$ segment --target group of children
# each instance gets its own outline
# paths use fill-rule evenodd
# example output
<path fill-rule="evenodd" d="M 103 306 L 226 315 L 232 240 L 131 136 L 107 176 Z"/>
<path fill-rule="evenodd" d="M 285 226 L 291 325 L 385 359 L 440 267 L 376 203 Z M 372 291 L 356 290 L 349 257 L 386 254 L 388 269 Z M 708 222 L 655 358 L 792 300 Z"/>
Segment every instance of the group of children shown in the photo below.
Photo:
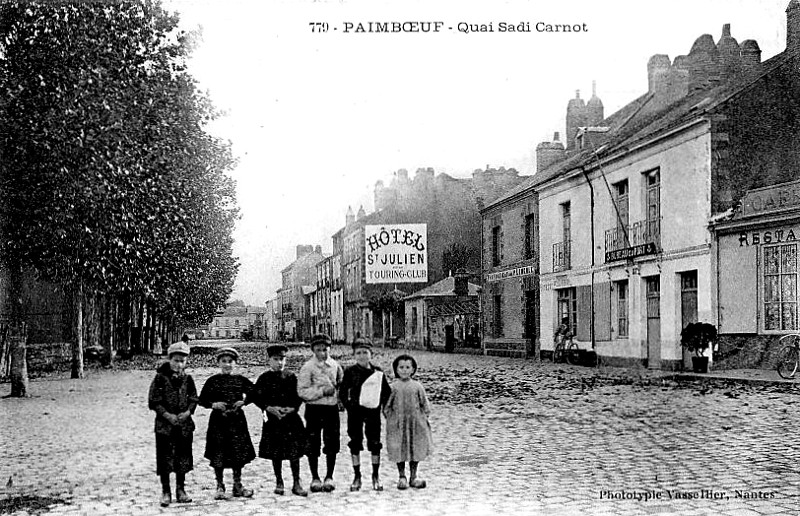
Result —
<path fill-rule="evenodd" d="M 372 466 L 371 483 L 374 491 L 384 490 L 380 479 L 381 415 L 386 418 L 386 435 L 388 459 L 397 464 L 399 476 L 397 489 L 426 488 L 426 482 L 416 476 L 418 463 L 433 452 L 432 436 L 428 417 L 430 408 L 423 386 L 412 378 L 418 367 L 414 358 L 403 353 L 393 361 L 395 381 L 390 385 L 381 368 L 372 363 L 372 346 L 368 340 L 359 338 L 353 344 L 354 364 L 344 369 L 330 356 L 331 338 L 323 333 L 312 336 L 310 344 L 313 355 L 301 368 L 297 376 L 285 369 L 288 348 L 280 344 L 267 347 L 268 369 L 254 383 L 233 371 L 240 354 L 233 348 L 221 348 L 217 354 L 220 372 L 207 380 L 199 396 L 192 377 L 184 371 L 190 350 L 187 337 L 168 348 L 168 362 L 160 365 L 149 390 L 149 408 L 156 412 L 155 422 L 157 471 L 162 483 L 161 506 L 171 504 L 170 473 L 176 473 L 176 502 L 191 502 L 184 488 L 185 474 L 193 469 L 192 442 L 195 427 L 192 417 L 198 405 L 211 410 L 206 441 L 205 455 L 215 472 L 217 486 L 215 499 L 228 499 L 223 476 L 224 469 L 233 469 L 233 497 L 252 497 L 253 491 L 241 485 L 242 468 L 256 456 L 249 432 L 243 406 L 253 403 L 263 412 L 263 424 L 258 456 L 272 461 L 276 483 L 274 494 L 285 494 L 282 472 L 282 461 L 289 461 L 293 479 L 292 494 L 308 496 L 300 481 L 300 457 L 307 456 L 311 477 L 310 492 L 332 492 L 335 488 L 333 477 L 339 446 L 340 410 L 347 410 L 347 431 L 354 475 L 350 490 L 357 491 L 362 487 L 360 454 L 365 436 Z M 319 474 L 320 448 L 327 461 L 324 480 Z M 298 412 L 305 403 L 304 421 Z M 406 477 L 405 462 L 409 462 L 410 476 Z"/>

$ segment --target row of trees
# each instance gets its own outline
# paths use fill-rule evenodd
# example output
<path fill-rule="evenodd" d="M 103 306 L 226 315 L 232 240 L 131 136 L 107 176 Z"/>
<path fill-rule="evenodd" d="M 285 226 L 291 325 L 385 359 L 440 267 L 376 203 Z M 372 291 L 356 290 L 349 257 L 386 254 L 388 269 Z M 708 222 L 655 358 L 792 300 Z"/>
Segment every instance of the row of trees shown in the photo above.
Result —
<path fill-rule="evenodd" d="M 232 254 L 232 230 L 238 216 L 233 182 L 226 174 L 236 164 L 228 143 L 211 136 L 204 129 L 218 114 L 185 68 L 195 35 L 178 30 L 178 16 L 165 12 L 157 0 L 137 2 L 65 3 L 12 2 L 0 5 L 0 166 L 2 251 L 9 274 L 12 305 L 18 305 L 21 271 L 30 268 L 41 279 L 58 283 L 75 302 L 75 336 L 72 361 L 72 377 L 82 377 L 85 299 L 104 299 L 107 309 L 129 322 L 148 313 L 173 329 L 207 322 L 228 297 L 238 265 Z M 104 345 L 113 350 L 115 332 L 109 332 Z M 12 318 L 24 310 L 11 306 Z"/>

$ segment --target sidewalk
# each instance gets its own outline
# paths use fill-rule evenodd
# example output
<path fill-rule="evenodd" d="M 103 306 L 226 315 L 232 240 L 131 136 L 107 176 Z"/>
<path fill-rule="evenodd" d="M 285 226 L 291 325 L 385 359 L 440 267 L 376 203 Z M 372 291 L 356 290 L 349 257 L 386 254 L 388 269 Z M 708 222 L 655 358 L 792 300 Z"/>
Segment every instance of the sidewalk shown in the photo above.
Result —
<path fill-rule="evenodd" d="M 794 379 L 782 379 L 774 369 L 721 369 L 719 370 L 711 370 L 706 373 L 695 373 L 690 371 L 673 373 L 664 372 L 664 378 L 683 382 L 688 381 L 711 382 L 731 382 L 749 385 L 760 386 L 773 386 L 788 390 L 800 390 L 800 374 Z"/>

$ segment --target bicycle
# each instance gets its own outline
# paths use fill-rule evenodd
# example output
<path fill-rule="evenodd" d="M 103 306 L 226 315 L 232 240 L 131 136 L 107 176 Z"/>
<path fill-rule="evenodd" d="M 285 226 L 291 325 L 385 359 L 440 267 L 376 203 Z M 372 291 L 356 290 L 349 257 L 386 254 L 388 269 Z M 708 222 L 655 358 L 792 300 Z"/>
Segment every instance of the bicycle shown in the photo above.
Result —
<path fill-rule="evenodd" d="M 573 336 L 570 334 L 556 334 L 554 343 L 555 343 L 553 354 L 553 363 L 560 362 L 563 360 L 570 365 L 576 365 L 579 361 L 579 349 L 577 344 L 573 340 Z"/>
<path fill-rule="evenodd" d="M 780 337 L 779 342 L 780 348 L 777 354 L 778 359 L 776 369 L 781 378 L 788 379 L 794 378 L 796 373 L 800 370 L 800 334 L 791 334 Z"/>

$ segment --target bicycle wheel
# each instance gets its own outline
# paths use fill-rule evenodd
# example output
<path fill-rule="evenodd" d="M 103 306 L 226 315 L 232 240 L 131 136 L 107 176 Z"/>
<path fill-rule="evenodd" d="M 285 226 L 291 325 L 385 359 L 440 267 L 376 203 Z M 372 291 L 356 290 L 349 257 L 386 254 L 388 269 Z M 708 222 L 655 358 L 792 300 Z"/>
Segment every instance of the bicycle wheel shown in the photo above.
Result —
<path fill-rule="evenodd" d="M 563 359 L 564 351 L 564 343 L 563 341 L 556 343 L 553 353 L 553 363 L 559 362 Z"/>
<path fill-rule="evenodd" d="M 798 348 L 794 345 L 787 345 L 780 349 L 777 355 L 777 363 L 776 370 L 781 377 L 785 379 L 792 379 L 795 375 L 800 367 L 800 357 L 798 354 Z M 789 337 L 797 337 L 795 336 L 786 336 Z"/>
<path fill-rule="evenodd" d="M 567 347 L 565 354 L 566 362 L 571 365 L 577 365 L 580 360 L 579 353 L 579 349 L 577 343 L 571 342 Z"/>

